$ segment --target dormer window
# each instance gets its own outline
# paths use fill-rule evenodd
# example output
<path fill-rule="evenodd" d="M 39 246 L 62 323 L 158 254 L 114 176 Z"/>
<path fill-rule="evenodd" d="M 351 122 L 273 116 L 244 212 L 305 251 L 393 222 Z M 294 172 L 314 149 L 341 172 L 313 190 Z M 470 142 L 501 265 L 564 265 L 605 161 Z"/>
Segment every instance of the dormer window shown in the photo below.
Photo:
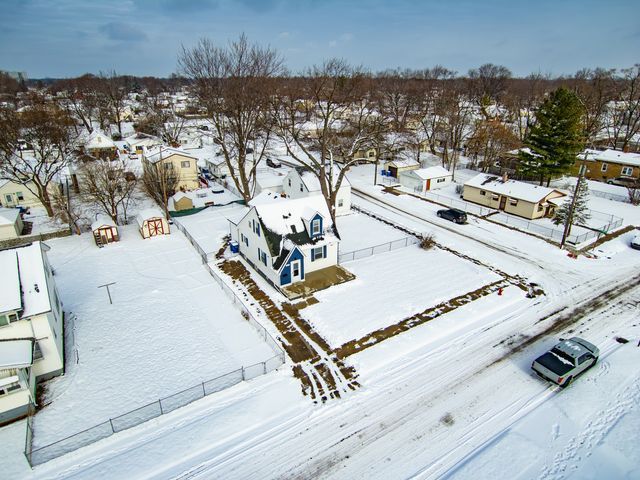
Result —
<path fill-rule="evenodd" d="M 320 219 L 314 219 L 312 222 L 312 235 L 320 235 L 321 233 L 321 223 Z"/>

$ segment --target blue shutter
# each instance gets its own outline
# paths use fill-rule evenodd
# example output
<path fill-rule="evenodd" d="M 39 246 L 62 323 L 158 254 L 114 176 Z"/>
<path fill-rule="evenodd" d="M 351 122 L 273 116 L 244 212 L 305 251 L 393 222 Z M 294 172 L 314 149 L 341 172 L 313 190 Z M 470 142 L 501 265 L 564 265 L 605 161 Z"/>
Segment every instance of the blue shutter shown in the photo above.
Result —
<path fill-rule="evenodd" d="M 327 246 L 325 246 L 327 245 L 323 246 L 323 258 L 327 258 Z"/>
<path fill-rule="evenodd" d="M 312 262 L 315 261 L 315 250 L 313 247 L 311 250 L 311 260 Z"/>

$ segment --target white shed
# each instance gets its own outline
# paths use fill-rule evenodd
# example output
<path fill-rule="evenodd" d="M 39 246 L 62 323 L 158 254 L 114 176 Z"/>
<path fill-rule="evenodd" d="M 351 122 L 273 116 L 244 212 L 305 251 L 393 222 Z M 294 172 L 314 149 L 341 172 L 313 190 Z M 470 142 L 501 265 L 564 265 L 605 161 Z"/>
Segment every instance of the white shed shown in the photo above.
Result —
<path fill-rule="evenodd" d="M 0 240 L 10 239 L 19 237 L 22 233 L 23 225 L 20 215 L 19 209 L 15 208 L 0 208 Z"/>
<path fill-rule="evenodd" d="M 440 166 L 434 166 L 428 168 L 404 171 L 399 174 L 399 181 L 402 186 L 413 190 L 422 192 L 441 188 L 449 185 L 452 181 L 452 173 Z"/>
<path fill-rule="evenodd" d="M 154 236 L 170 234 L 170 228 L 165 216 L 159 209 L 152 208 L 143 210 L 136 215 L 136 221 L 140 232 L 143 238 L 149 238 Z"/>

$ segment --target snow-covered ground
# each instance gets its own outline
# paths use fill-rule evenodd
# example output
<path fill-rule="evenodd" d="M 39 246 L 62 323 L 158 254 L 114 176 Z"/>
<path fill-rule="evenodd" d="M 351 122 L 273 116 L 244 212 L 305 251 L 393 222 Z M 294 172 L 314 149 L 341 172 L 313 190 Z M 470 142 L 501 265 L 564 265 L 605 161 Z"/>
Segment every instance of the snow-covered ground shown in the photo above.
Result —
<path fill-rule="evenodd" d="M 333 347 L 337 347 L 351 340 L 357 339 L 376 330 L 399 322 L 408 317 L 460 295 L 477 289 L 502 278 L 495 273 L 440 249 L 424 250 L 415 245 L 351 262 L 344 266 L 356 275 L 355 280 L 315 293 L 319 303 L 306 308 L 300 312 Z"/>
<path fill-rule="evenodd" d="M 41 234 L 63 230 L 68 230 L 68 225 L 61 222 L 61 221 L 48 217 L 48 216 L 44 207 L 31 207 L 28 214 L 24 214 L 23 221 L 32 223 L 32 229 L 30 235 L 34 235 Z"/>
<path fill-rule="evenodd" d="M 351 214 L 337 217 L 336 222 L 341 237 L 340 248 L 340 253 L 345 253 L 373 247 L 405 238 L 407 234 L 391 226 L 365 215 L 352 210 Z"/>
<path fill-rule="evenodd" d="M 78 363 L 72 350 L 67 351 L 68 372 L 48 383 L 47 406 L 36 414 L 34 448 L 54 441 L 136 408 L 231 371 L 271 358 L 274 354 L 241 316 L 230 300 L 202 267 L 200 259 L 183 235 L 175 228 L 170 235 L 143 240 L 134 226 L 120 227 L 122 241 L 99 249 L 89 233 L 50 241 L 49 257 L 56 274 L 55 278 L 67 315 L 75 316 L 73 324 Z M 97 286 L 116 281 L 109 289 L 114 303 L 110 305 L 106 290 Z"/>

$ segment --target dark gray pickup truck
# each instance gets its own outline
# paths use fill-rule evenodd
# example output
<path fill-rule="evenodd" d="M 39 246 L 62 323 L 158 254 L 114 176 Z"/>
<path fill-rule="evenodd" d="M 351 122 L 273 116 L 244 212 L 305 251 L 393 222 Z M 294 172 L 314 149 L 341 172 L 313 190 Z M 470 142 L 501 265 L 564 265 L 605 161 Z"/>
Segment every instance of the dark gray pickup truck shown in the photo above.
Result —
<path fill-rule="evenodd" d="M 549 351 L 536 359 L 532 364 L 532 368 L 536 374 L 545 379 L 564 387 L 568 386 L 575 377 L 594 365 L 597 361 L 600 353 L 597 347 L 584 339 L 577 337 L 573 337 L 567 340 L 563 339 Z"/>

